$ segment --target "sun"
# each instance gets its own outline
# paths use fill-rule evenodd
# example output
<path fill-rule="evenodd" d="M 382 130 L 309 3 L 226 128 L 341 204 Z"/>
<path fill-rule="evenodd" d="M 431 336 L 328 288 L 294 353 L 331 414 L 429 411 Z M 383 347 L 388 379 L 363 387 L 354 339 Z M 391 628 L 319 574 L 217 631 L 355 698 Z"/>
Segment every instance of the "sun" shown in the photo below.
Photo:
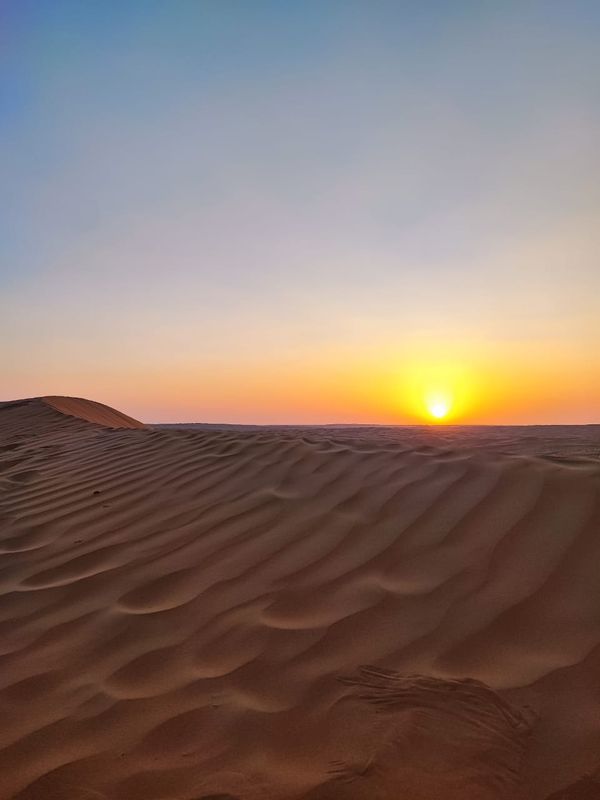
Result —
<path fill-rule="evenodd" d="M 428 417 L 436 421 L 441 421 L 448 417 L 452 408 L 452 399 L 448 392 L 427 392 L 424 397 L 424 404 Z"/>
<path fill-rule="evenodd" d="M 428 406 L 428 409 L 431 415 L 432 416 L 437 419 L 442 419 L 446 417 L 449 411 L 449 406 L 447 402 L 443 401 L 435 401 Z"/>
<path fill-rule="evenodd" d="M 440 359 L 434 360 L 424 359 L 407 363 L 403 368 L 404 373 L 398 386 L 401 403 L 409 418 L 421 424 L 437 425 L 444 424 L 456 424 L 468 417 L 474 405 L 477 385 L 472 369 L 454 360 Z"/>

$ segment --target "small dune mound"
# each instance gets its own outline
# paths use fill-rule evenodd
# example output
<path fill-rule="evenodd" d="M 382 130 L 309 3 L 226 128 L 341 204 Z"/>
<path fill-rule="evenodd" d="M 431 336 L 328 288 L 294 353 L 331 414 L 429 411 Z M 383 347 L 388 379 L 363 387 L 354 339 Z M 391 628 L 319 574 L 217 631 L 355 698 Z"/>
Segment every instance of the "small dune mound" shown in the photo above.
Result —
<path fill-rule="evenodd" d="M 81 398 L 58 396 L 46 396 L 39 399 L 43 402 L 59 412 L 68 416 L 72 416 L 87 422 L 111 428 L 145 428 L 144 424 L 126 415 L 119 411 L 101 403 Z"/>
<path fill-rule="evenodd" d="M 83 432 L 93 430 L 92 425 L 108 429 L 145 429 L 144 424 L 110 407 L 97 402 L 79 398 L 49 396 L 14 401 L 0 402 L 0 431 L 1 449 L 12 451 L 19 446 L 19 441 L 33 437 L 61 434 L 72 434 L 76 431 Z"/>
<path fill-rule="evenodd" d="M 484 683 L 473 679 L 442 679 L 426 675 L 409 675 L 375 667 L 361 667 L 355 677 L 341 678 L 342 682 L 352 687 L 358 700 L 373 706 L 379 718 L 378 724 L 367 710 L 361 711 L 361 728 L 370 730 L 360 750 L 345 746 L 350 758 L 332 763 L 329 779 L 314 788 L 302 800 L 362 800 L 369 797 L 420 800 L 513 800 L 520 795 L 521 768 L 535 717 L 528 709 L 516 707 Z M 344 744 L 351 706 L 346 706 L 346 717 L 342 718 L 338 736 Z"/>

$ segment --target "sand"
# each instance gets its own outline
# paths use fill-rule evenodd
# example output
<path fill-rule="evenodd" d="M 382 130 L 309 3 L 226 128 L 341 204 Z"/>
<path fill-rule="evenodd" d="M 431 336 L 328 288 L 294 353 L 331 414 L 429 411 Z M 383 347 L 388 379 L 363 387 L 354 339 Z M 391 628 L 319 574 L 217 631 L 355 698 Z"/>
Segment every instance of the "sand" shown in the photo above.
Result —
<path fill-rule="evenodd" d="M 562 439 L 539 428 L 530 442 L 518 433 L 360 429 L 154 428 L 92 401 L 52 397 L 0 404 L 0 798 L 120 800 L 530 800 L 600 798 L 600 582 L 600 461 L 593 457 L 598 430 L 563 431 Z"/>

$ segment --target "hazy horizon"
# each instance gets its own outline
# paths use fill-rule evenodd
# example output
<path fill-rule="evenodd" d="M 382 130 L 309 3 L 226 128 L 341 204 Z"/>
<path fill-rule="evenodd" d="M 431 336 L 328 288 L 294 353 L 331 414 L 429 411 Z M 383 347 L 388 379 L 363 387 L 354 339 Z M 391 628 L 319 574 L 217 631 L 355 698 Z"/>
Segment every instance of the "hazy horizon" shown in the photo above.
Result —
<path fill-rule="evenodd" d="M 9 2 L 0 9 L 4 37 L 0 66 L 4 104 L 1 118 L 4 218 L 0 223 L 5 255 L 0 273 L 2 329 L 2 398 L 56 394 L 89 397 L 144 420 L 279 424 L 420 424 L 434 407 L 456 424 L 592 424 L 600 422 L 600 226 L 600 47 L 600 6 L 590 1 L 517 3 L 271 2 L 212 1 Z"/>
<path fill-rule="evenodd" d="M 600 427 L 600 423 L 514 423 L 510 424 L 433 422 L 393 423 L 320 422 L 308 423 L 296 423 L 292 422 L 280 423 L 234 423 L 225 421 L 211 422 L 204 422 L 184 421 L 180 422 L 154 421 L 149 420 L 144 423 L 151 426 L 168 427 L 172 426 L 181 427 L 219 427 L 252 428 L 322 428 L 335 427 L 364 428 L 375 427 L 392 428 L 396 427 L 405 428 L 446 428 L 450 427 L 465 428 L 533 428 L 538 427 L 545 428 L 549 427 L 564 428 L 574 427 L 578 428 L 595 427 Z"/>

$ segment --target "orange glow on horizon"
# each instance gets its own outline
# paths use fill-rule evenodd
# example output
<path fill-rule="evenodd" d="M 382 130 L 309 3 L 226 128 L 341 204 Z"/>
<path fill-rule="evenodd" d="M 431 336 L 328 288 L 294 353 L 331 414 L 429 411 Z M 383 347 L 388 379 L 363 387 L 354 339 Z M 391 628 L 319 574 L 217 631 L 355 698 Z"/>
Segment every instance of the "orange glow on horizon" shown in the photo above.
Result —
<path fill-rule="evenodd" d="M 402 376 L 397 390 L 398 402 L 401 411 L 417 422 L 426 422 L 432 424 L 443 424 L 467 421 L 478 395 L 475 378 L 467 368 L 459 362 L 450 360 L 433 360 L 425 357 L 421 360 L 403 365 Z"/>
<path fill-rule="evenodd" d="M 11 398 L 51 394 L 80 396 L 103 402 L 146 422 L 228 422 L 244 424 L 438 424 L 554 424 L 598 422 L 597 409 L 600 405 L 600 371 L 588 353 L 558 346 L 546 350 L 536 343 L 492 346 L 471 341 L 375 343 L 359 348 L 354 345 L 324 347 L 318 352 L 308 348 L 293 359 L 276 358 L 273 354 L 254 353 L 249 357 L 205 363 L 191 352 L 153 362 L 139 358 L 134 367 L 97 362 L 85 372 L 66 363 L 60 370 L 48 368 L 38 381 L 10 393 Z"/>

